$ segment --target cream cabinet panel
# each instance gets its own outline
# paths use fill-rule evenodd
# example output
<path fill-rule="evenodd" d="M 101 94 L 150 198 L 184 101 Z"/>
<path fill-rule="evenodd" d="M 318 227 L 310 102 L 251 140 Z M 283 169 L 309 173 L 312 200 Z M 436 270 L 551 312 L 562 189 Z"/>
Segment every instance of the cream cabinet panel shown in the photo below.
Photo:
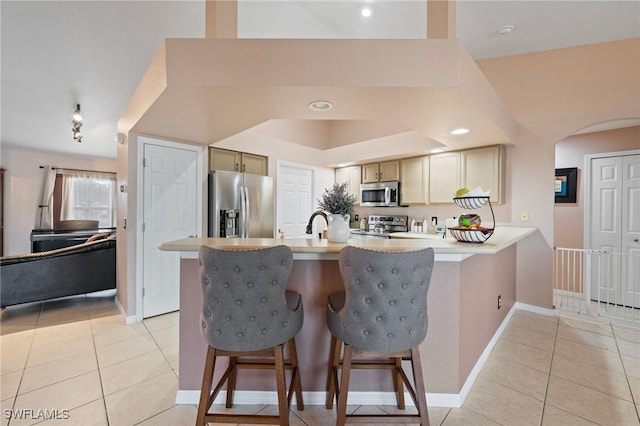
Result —
<path fill-rule="evenodd" d="M 399 181 L 399 159 L 385 162 L 367 164 L 362 166 L 362 183 L 370 183 L 394 181 Z"/>
<path fill-rule="evenodd" d="M 209 171 L 220 170 L 240 172 L 262 175 L 268 175 L 268 161 L 267 157 L 253 154 L 218 148 L 209 148 Z"/>
<path fill-rule="evenodd" d="M 429 203 L 453 203 L 453 198 L 456 192 L 461 186 L 461 157 L 460 152 L 450 152 L 446 153 L 431 155 L 429 159 Z"/>
<path fill-rule="evenodd" d="M 429 156 L 418 157 L 405 159 L 400 160 L 400 180 L 401 204 L 425 204 L 429 201 L 428 194 L 429 170 Z"/>
<path fill-rule="evenodd" d="M 240 171 L 240 152 L 235 151 L 216 148 L 209 148 L 209 171 L 217 170 L 236 171 Z"/>
<path fill-rule="evenodd" d="M 461 168 L 462 174 L 461 179 L 462 187 L 466 187 L 472 189 L 479 186 L 485 190 L 491 190 L 490 199 L 492 203 L 502 203 L 505 159 L 505 150 L 502 145 L 466 150 L 461 152 Z"/>
<path fill-rule="evenodd" d="M 268 175 L 268 170 L 267 157 L 248 153 L 241 153 L 241 171 L 246 173 L 262 175 Z"/>
<path fill-rule="evenodd" d="M 360 186 L 361 166 L 350 166 L 348 167 L 337 168 L 335 171 L 335 181 L 340 184 L 347 183 L 347 188 L 349 195 L 356 195 L 356 203 L 360 203 Z"/>

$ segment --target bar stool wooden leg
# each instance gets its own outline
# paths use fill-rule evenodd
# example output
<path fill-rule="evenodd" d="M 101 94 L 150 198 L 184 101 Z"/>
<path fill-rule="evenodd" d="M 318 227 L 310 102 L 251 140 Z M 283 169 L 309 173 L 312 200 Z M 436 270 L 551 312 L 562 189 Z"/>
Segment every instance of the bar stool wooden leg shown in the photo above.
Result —
<path fill-rule="evenodd" d="M 301 411 L 304 410 L 304 404 L 302 394 L 301 380 L 298 362 L 297 351 L 295 339 L 290 339 L 288 343 L 289 349 L 289 355 L 291 366 L 292 372 L 292 376 L 291 378 L 292 382 L 290 386 L 289 394 L 287 398 L 288 405 L 290 405 L 292 396 L 291 395 L 292 392 L 295 392 L 296 396 L 296 403 L 297 409 Z"/>
<path fill-rule="evenodd" d="M 289 426 L 289 410 L 287 402 L 287 394 L 285 376 L 285 371 L 283 349 L 284 344 L 274 347 L 275 367 L 276 372 L 277 392 L 278 398 L 279 420 L 281 426 Z"/>
<path fill-rule="evenodd" d="M 328 374 L 327 373 L 326 400 L 326 409 L 333 409 L 334 398 L 336 394 L 336 382 L 337 372 L 340 362 L 340 354 L 342 346 L 342 342 L 338 340 L 334 335 L 331 339 Z"/>
<path fill-rule="evenodd" d="M 196 422 L 196 426 L 205 426 L 205 416 L 211 406 L 212 400 L 210 396 L 213 380 L 213 376 L 215 365 L 215 349 L 209 345 L 208 348 L 206 358 L 200 397 Z"/>
<path fill-rule="evenodd" d="M 411 351 L 412 368 L 414 379 L 415 392 L 417 395 L 416 407 L 420 417 L 420 426 L 430 426 L 429 418 L 426 400 L 426 390 L 424 385 L 423 374 L 421 363 L 420 352 L 418 347 L 413 347 Z"/>
<path fill-rule="evenodd" d="M 395 367 L 393 370 L 394 389 L 396 393 L 397 405 L 399 409 L 405 409 L 404 390 L 403 381 L 400 372 L 402 369 L 402 357 L 395 357 L 394 360 Z"/>
<path fill-rule="evenodd" d="M 337 415 L 336 426 L 345 426 L 346 416 L 347 400 L 348 394 L 351 366 L 353 351 L 351 346 L 344 344 L 344 352 L 341 379 L 339 385 L 336 384 L 337 391 L 339 396 L 337 406 Z"/>
<path fill-rule="evenodd" d="M 232 408 L 233 404 L 233 394 L 235 390 L 236 383 L 237 377 L 237 369 L 236 364 L 239 357 L 229 357 L 229 366 L 230 372 L 229 377 L 227 383 L 226 408 Z"/>

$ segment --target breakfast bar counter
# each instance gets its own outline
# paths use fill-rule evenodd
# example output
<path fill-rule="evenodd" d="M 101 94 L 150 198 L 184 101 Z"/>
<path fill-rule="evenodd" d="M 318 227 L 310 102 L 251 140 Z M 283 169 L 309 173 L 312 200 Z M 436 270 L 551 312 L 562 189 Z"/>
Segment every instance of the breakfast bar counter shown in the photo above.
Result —
<path fill-rule="evenodd" d="M 206 345 L 200 334 L 201 291 L 199 282 L 197 254 L 201 245 L 225 249 L 253 249 L 284 244 L 292 249 L 294 260 L 288 288 L 302 294 L 304 310 L 304 324 L 296 339 L 303 391 L 306 404 L 323 404 L 329 352 L 330 334 L 326 326 L 325 312 L 328 295 L 343 290 L 337 259 L 340 251 L 346 244 L 376 250 L 410 250 L 426 247 L 434 247 L 435 261 L 428 297 L 428 334 L 420 347 L 429 405 L 459 406 L 474 379 L 474 370 L 516 301 L 518 249 L 521 244 L 527 250 L 532 249 L 529 240 L 538 241 L 541 235 L 536 228 L 504 227 L 496 230 L 490 239 L 483 244 L 465 243 L 446 238 L 396 239 L 352 239 L 345 243 L 332 243 L 325 240 L 307 239 L 219 238 L 190 238 L 163 243 L 160 250 L 180 252 L 180 323 L 178 403 L 197 403 L 202 377 Z M 361 404 L 377 404 L 395 401 L 390 373 L 384 371 L 368 372 L 353 375 L 351 388 Z M 264 371 L 239 376 L 236 401 L 240 403 L 270 403 L 275 400 L 272 372 Z M 371 379 L 381 382 L 374 388 L 389 390 L 384 392 L 366 392 Z"/>

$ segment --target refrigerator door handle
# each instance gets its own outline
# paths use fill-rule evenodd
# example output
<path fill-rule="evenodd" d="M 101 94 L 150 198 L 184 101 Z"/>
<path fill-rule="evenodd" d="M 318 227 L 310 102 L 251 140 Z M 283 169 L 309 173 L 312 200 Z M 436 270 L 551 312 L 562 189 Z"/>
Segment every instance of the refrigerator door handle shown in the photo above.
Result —
<path fill-rule="evenodd" d="M 250 210 L 250 203 L 249 192 L 248 187 L 244 186 L 244 191 L 245 213 L 245 237 L 249 237 Z"/>
<path fill-rule="evenodd" d="M 245 229 L 246 219 L 246 210 L 244 192 L 244 186 L 240 186 L 239 188 L 240 192 L 240 205 L 239 236 L 241 237 L 245 237 L 246 235 Z"/>

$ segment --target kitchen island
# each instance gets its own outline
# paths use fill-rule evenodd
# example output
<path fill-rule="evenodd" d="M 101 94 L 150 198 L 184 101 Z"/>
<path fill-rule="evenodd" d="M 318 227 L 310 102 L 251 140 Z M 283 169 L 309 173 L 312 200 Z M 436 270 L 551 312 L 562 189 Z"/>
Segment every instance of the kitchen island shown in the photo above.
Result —
<path fill-rule="evenodd" d="M 343 290 L 337 261 L 340 250 L 347 244 L 377 250 L 409 250 L 427 247 L 434 247 L 435 261 L 428 297 L 429 326 L 427 336 L 421 346 L 422 359 L 429 405 L 460 406 L 486 353 L 511 310 L 519 300 L 517 293 L 520 288 L 530 287 L 523 293 L 529 298 L 533 297 L 533 305 L 551 309 L 551 284 L 528 279 L 518 272 L 519 251 L 525 250 L 527 257 L 545 248 L 537 228 L 504 227 L 496 230 L 493 236 L 483 244 L 463 243 L 448 239 L 353 239 L 345 243 L 331 243 L 326 240 L 306 239 L 234 238 L 190 238 L 164 243 L 159 249 L 181 252 L 180 299 L 179 389 L 176 403 L 197 403 L 206 348 L 199 331 L 201 300 L 197 258 L 199 247 L 204 244 L 213 247 L 227 249 L 250 249 L 285 244 L 293 250 L 294 262 L 288 288 L 302 294 L 305 317 L 303 326 L 296 338 L 303 390 L 306 404 L 323 404 L 329 352 L 330 334 L 324 321 L 328 294 Z M 353 376 L 349 400 L 362 404 L 393 403 L 392 383 L 388 372 L 361 372 Z M 254 372 L 239 376 L 236 401 L 240 403 L 272 403 L 275 399 L 272 372 Z M 380 381 L 375 392 L 367 392 L 371 380 Z"/>

